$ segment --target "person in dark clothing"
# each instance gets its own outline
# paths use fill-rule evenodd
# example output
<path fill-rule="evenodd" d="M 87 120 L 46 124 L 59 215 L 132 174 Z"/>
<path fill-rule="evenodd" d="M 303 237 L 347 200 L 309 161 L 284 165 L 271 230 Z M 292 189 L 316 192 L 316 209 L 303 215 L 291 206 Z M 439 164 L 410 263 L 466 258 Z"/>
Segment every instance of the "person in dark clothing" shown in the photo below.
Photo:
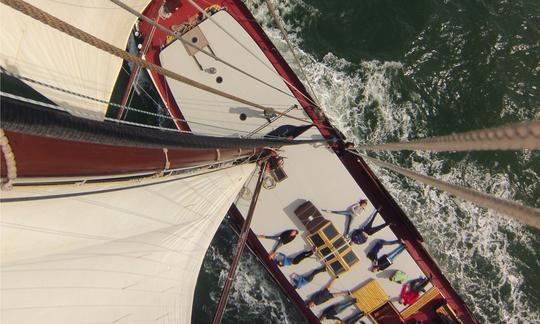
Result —
<path fill-rule="evenodd" d="M 342 321 L 343 323 L 344 324 L 357 324 L 355 323 L 361 324 L 365 324 L 365 322 L 359 320 L 365 316 L 365 313 L 362 311 L 360 311 L 356 313 Z"/>
<path fill-rule="evenodd" d="M 386 245 L 400 244 L 400 240 L 388 241 L 380 239 L 379 239 L 377 240 L 376 240 L 372 248 L 368 251 L 367 255 L 368 259 L 370 259 L 373 263 L 376 259 L 377 261 L 379 251 Z"/>
<path fill-rule="evenodd" d="M 384 270 L 392 265 L 393 261 L 399 254 L 405 250 L 405 245 L 399 240 L 392 241 L 378 240 L 372 248 L 367 254 L 367 256 L 372 262 L 372 272 L 376 272 Z M 384 245 L 391 245 L 394 244 L 400 244 L 399 246 L 389 253 L 382 256 L 378 258 L 378 253 Z"/>
<path fill-rule="evenodd" d="M 376 233 L 388 225 L 386 222 L 377 226 L 373 226 L 373 223 L 380 209 L 376 209 L 369 217 L 367 223 L 363 226 L 353 230 L 350 235 L 351 241 L 355 244 L 362 244 L 366 242 L 368 237 Z"/>
<path fill-rule="evenodd" d="M 323 264 L 322 266 L 316 269 L 305 275 L 299 275 L 295 273 L 291 274 L 291 278 L 293 282 L 293 286 L 296 290 L 304 286 L 308 283 L 312 281 L 317 274 L 321 273 L 326 271 L 326 268 Z"/>
<path fill-rule="evenodd" d="M 320 322 L 321 321 L 325 319 L 332 319 L 337 320 L 340 322 L 342 322 L 341 318 L 337 317 L 337 315 L 348 307 L 356 303 L 358 301 L 355 299 L 350 299 L 332 305 L 324 309 L 322 313 L 319 318 Z"/>
<path fill-rule="evenodd" d="M 327 285 L 320 290 L 311 295 L 309 299 L 306 303 L 309 307 L 314 307 L 314 306 L 322 304 L 331 299 L 340 296 L 350 295 L 350 291 L 344 291 L 332 293 L 329 290 L 331 286 L 334 282 L 336 279 L 336 277 L 333 277 L 327 284 Z"/>
<path fill-rule="evenodd" d="M 424 291 L 426 286 L 428 285 L 431 279 L 431 276 L 430 278 L 424 277 L 419 277 L 419 278 L 412 280 L 409 282 L 409 286 L 412 291 L 414 291 L 419 292 L 419 293 Z"/>
<path fill-rule="evenodd" d="M 272 236 L 260 235 L 256 236 L 259 238 L 263 238 L 275 240 L 276 242 L 271 250 L 270 249 L 269 258 L 271 259 L 273 258 L 278 248 L 282 245 L 284 245 L 290 243 L 297 235 L 299 233 L 298 230 L 292 229 L 291 230 L 287 230 L 279 234 L 273 235 Z"/>
<path fill-rule="evenodd" d="M 293 257 L 287 256 L 284 254 L 279 252 L 274 255 L 272 259 L 274 263 L 281 267 L 284 266 L 296 265 L 306 258 L 310 257 L 314 254 L 313 250 L 306 250 L 299 253 Z"/>

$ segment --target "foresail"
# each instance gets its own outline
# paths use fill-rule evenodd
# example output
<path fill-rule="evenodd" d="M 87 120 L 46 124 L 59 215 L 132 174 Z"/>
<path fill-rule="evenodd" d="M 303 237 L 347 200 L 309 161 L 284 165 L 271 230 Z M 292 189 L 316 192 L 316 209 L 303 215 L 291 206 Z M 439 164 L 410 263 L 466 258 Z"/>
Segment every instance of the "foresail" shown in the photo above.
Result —
<path fill-rule="evenodd" d="M 32 200 L 15 201 L 17 189 L 2 193 L 2 199 L 13 199 L 2 203 L 1 229 L 2 257 L 2 270 L 1 323 L 77 323 L 89 321 L 93 323 L 139 322 L 168 323 L 187 323 L 191 321 L 192 299 L 202 260 L 217 228 L 255 166 L 249 164 L 180 179 L 158 178 L 133 184 L 131 189 L 118 190 L 118 184 L 104 184 L 93 194 L 71 196 L 71 191 L 63 189 L 64 196 L 53 199 L 38 199 L 38 192 L 44 197 L 59 193 L 50 189 L 22 188 Z"/>
<path fill-rule="evenodd" d="M 0 63 L 3 68 L 13 73 L 54 86 L 94 98 L 109 101 L 115 81 L 122 66 L 122 60 L 71 37 L 23 14 L 5 5 L 1 5 L 0 10 Z M 107 42 L 121 48 L 125 48 L 131 30 L 136 20 L 135 17 L 106 0 L 29 0 L 27 2 L 66 22 Z M 96 119 L 103 119 L 107 105 L 98 103 L 32 83 L 30 85 L 56 104 L 85 112 L 91 111 Z M 142 12 L 150 0 L 125 0 L 125 4 Z"/>

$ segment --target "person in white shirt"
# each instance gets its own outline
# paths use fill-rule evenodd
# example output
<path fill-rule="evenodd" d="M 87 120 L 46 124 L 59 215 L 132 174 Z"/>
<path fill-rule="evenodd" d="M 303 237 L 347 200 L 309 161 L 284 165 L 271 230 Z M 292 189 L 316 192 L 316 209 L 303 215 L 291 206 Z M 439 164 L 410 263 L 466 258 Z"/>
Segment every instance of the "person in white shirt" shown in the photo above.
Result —
<path fill-rule="evenodd" d="M 344 210 L 335 211 L 331 210 L 322 209 L 322 211 L 328 212 L 336 214 L 343 215 L 346 217 L 345 230 L 343 234 L 347 237 L 349 235 L 350 227 L 352 220 L 353 217 L 361 214 L 361 212 L 367 208 L 368 204 L 368 200 L 366 199 L 361 199 L 356 203 L 350 206 L 348 209 Z"/>

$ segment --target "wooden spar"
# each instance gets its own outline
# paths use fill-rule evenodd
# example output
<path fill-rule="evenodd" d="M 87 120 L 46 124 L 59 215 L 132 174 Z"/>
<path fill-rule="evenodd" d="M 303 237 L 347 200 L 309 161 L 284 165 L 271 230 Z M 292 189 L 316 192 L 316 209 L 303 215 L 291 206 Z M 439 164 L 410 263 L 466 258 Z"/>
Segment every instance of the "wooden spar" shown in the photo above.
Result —
<path fill-rule="evenodd" d="M 212 162 L 218 162 L 216 156 L 216 149 L 168 149 L 167 157 L 170 162 L 169 168 L 165 168 L 166 158 L 162 149 L 156 148 L 138 148 L 87 143 L 38 136 L 5 131 L 17 162 L 18 177 L 53 177 L 110 175 L 149 171 L 159 172 L 163 170 L 202 165 Z M 238 156 L 238 149 L 219 149 L 219 160 L 223 161 L 248 157 L 254 154 L 252 149 L 245 149 L 243 156 Z M 8 173 L 2 160 L 1 176 L 5 177 Z"/>
<path fill-rule="evenodd" d="M 243 223 L 239 238 L 239 240 L 233 260 L 226 280 L 224 286 L 213 320 L 213 324 L 219 324 L 221 322 L 228 298 L 240 259 L 242 255 L 250 229 L 251 222 L 262 185 L 266 162 L 261 165 L 261 167 L 256 186 L 245 222 Z"/>

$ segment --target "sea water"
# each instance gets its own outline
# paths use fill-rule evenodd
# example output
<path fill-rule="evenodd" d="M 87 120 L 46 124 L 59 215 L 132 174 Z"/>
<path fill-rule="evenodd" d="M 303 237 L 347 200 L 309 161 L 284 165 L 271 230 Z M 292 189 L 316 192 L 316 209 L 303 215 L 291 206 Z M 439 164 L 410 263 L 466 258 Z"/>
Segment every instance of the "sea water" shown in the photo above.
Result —
<path fill-rule="evenodd" d="M 274 0 L 291 38 L 327 116 L 352 142 L 369 144 L 404 140 L 498 126 L 513 122 L 540 118 L 540 2 L 536 0 L 493 1 L 465 0 L 413 0 L 409 1 L 389 0 L 334 1 L 322 0 Z M 481 323 L 540 323 L 540 232 L 511 220 L 498 213 L 481 208 L 383 169 L 372 166 L 377 175 L 425 238 L 427 247 L 457 291 Z M 446 181 L 540 208 L 540 151 L 515 152 L 430 153 L 421 152 L 373 153 L 376 157 Z M 302 319 L 250 253 L 244 253 L 223 323 L 300 323 Z M 237 238 L 224 222 L 218 231 L 206 256 L 197 287 L 193 316 L 193 323 L 207 323 L 211 320 L 232 256 Z M 259 1 L 244 1 L 288 61 L 292 59 L 264 4 Z"/>

